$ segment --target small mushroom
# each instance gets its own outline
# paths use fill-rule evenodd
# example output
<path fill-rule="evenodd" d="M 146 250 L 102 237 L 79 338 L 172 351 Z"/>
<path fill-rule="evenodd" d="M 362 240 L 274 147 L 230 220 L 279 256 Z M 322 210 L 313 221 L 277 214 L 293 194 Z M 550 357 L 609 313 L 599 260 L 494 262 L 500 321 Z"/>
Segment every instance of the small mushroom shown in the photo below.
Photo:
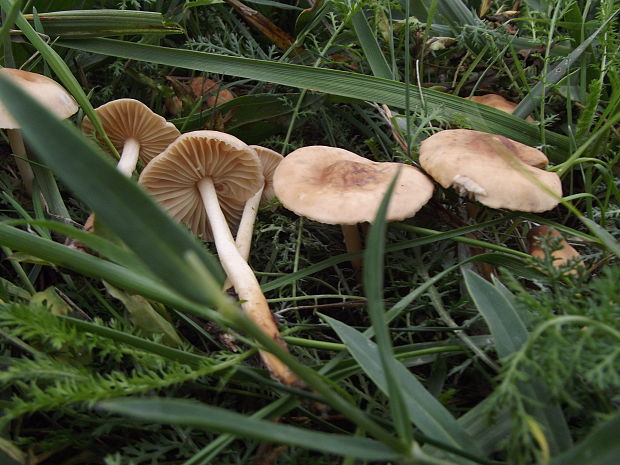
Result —
<path fill-rule="evenodd" d="M 466 99 L 482 104 L 489 106 L 507 113 L 512 114 L 517 106 L 517 104 L 508 100 L 502 96 L 498 94 L 483 94 L 485 95 L 465 97 Z M 530 116 L 524 119 L 529 122 L 533 123 L 536 121 Z"/>
<path fill-rule="evenodd" d="M 259 205 L 264 204 L 275 197 L 275 193 L 273 189 L 273 173 L 283 157 L 273 150 L 257 145 L 249 146 L 256 152 L 261 163 L 264 180 L 264 185 L 251 197 L 246 201 L 243 207 L 243 212 L 238 224 L 235 242 L 240 253 L 243 258 L 248 262 L 254 226 Z M 228 290 L 232 285 L 227 278 L 222 289 Z"/>
<path fill-rule="evenodd" d="M 243 213 L 239 225 L 236 237 L 237 246 L 241 254 L 247 261 L 250 250 L 252 233 L 257 212 L 259 205 L 264 205 L 276 196 L 273 186 L 273 176 L 276 168 L 283 159 L 282 155 L 270 149 L 256 145 L 251 145 L 251 147 L 257 154 L 261 163 L 264 182 L 263 187 L 258 191 L 245 203 Z"/>
<path fill-rule="evenodd" d="M 145 164 L 161 152 L 181 134 L 174 125 L 155 113 L 142 103 L 134 99 L 125 98 L 111 101 L 95 109 L 108 136 L 115 147 L 122 153 L 116 168 L 127 177 L 131 177 L 140 159 Z M 94 127 L 89 119 L 85 117 L 82 123 L 82 132 L 88 135 L 94 134 Z M 89 231 L 94 231 L 95 216 L 91 213 L 84 224 L 84 230 Z M 99 140 L 100 146 L 104 143 Z M 78 245 L 74 244 L 78 248 L 82 247 Z"/>
<path fill-rule="evenodd" d="M 554 228 L 547 226 L 539 226 L 531 229 L 528 234 L 529 252 L 531 256 L 544 260 L 548 254 L 542 246 L 543 243 L 542 238 L 558 238 L 558 248 L 551 252 L 551 258 L 553 266 L 558 269 L 566 266 L 571 261 L 573 262 L 577 260 L 580 266 L 584 266 L 584 264 L 578 251 L 571 246 L 564 238 L 561 233 Z M 568 274 L 576 274 L 577 270 L 573 269 Z"/>
<path fill-rule="evenodd" d="M 0 72 L 21 88 L 60 119 L 65 119 L 77 112 L 78 106 L 72 96 L 57 82 L 43 75 L 21 70 L 9 68 L 1 68 Z M 16 162 L 24 185 L 27 192 L 32 193 L 33 173 L 29 163 L 27 154 L 18 124 L 11 116 L 5 107 L 0 102 L 0 128 L 5 128 L 13 152 L 17 155 Z"/>
<path fill-rule="evenodd" d="M 263 186 L 262 166 L 255 151 L 233 136 L 215 131 L 194 131 L 182 135 L 163 152 L 152 160 L 142 172 L 139 181 L 173 217 L 189 226 L 193 232 L 205 238 L 214 240 L 220 260 L 241 301 L 243 310 L 260 329 L 286 350 L 286 344 L 282 339 L 254 273 L 238 251 L 225 217 L 227 211 L 238 211 L 240 206 Z M 260 353 L 272 376 L 286 384 L 298 384 L 298 379 L 279 359 L 267 352 Z"/>
<path fill-rule="evenodd" d="M 359 236 L 356 229 L 356 223 L 373 221 L 382 200 L 392 179 L 399 173 L 398 179 L 389 204 L 386 217 L 387 221 L 398 221 L 413 216 L 431 198 L 434 185 L 418 168 L 400 163 L 374 162 L 341 148 L 322 146 L 308 146 L 296 150 L 286 156 L 276 169 L 273 180 L 276 195 L 285 207 L 299 215 L 327 224 L 338 224 L 342 226 L 348 252 L 360 251 Z M 359 276 L 359 265 L 354 264 L 355 271 Z M 357 237 L 357 244 L 350 242 Z"/>
<path fill-rule="evenodd" d="M 463 196 L 470 196 L 488 207 L 531 212 L 542 212 L 556 207 L 562 195 L 561 181 L 558 174 L 539 169 L 548 163 L 546 156 L 540 151 L 502 136 L 467 129 L 457 129 L 438 132 L 422 142 L 420 149 L 420 164 L 444 188 L 453 187 Z"/>
<path fill-rule="evenodd" d="M 180 134 L 177 128 L 162 117 L 156 114 L 140 101 L 133 99 L 125 98 L 111 101 L 95 109 L 108 136 L 116 148 L 123 153 L 117 165 L 117 169 L 127 176 L 131 176 L 139 160 L 146 163 L 165 150 Z M 84 118 L 82 125 L 82 131 L 86 134 L 94 134 L 94 129 L 92 123 L 88 118 Z"/>

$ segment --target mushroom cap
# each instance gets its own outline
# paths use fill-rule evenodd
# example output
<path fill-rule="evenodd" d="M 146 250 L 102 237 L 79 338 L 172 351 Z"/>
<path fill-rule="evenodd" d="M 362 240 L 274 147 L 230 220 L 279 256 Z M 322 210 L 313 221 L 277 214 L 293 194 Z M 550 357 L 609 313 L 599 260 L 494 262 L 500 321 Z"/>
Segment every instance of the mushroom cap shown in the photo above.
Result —
<path fill-rule="evenodd" d="M 147 163 L 156 156 L 163 152 L 172 142 L 180 136 L 179 130 L 171 123 L 166 121 L 162 116 L 158 115 L 140 101 L 128 98 L 124 98 L 111 101 L 95 109 L 108 136 L 115 147 L 121 151 L 126 141 L 132 138 L 138 141 L 140 146 L 139 157 L 142 162 Z M 94 131 L 94 127 L 89 119 L 85 117 L 82 123 L 82 132 L 91 135 Z M 103 145 L 101 139 L 99 144 Z"/>
<path fill-rule="evenodd" d="M 466 99 L 495 108 L 496 109 L 512 114 L 514 110 L 517 106 L 517 104 L 508 100 L 502 96 L 498 94 L 483 94 L 485 95 L 466 97 Z M 526 121 L 534 123 L 535 121 L 531 116 L 526 117 Z"/>
<path fill-rule="evenodd" d="M 438 132 L 422 142 L 420 149 L 420 162 L 423 168 L 438 182 L 445 188 L 454 187 L 458 190 L 460 195 L 470 195 L 483 204 L 492 208 L 502 208 L 519 211 L 538 212 L 550 210 L 558 204 L 559 200 L 542 189 L 537 183 L 542 183 L 559 197 L 563 196 L 560 178 L 556 173 L 549 172 L 529 165 L 534 161 L 541 160 L 544 155 L 533 148 L 499 135 L 495 135 L 473 130 L 456 129 Z"/>
<path fill-rule="evenodd" d="M 264 187 L 261 199 L 261 204 L 264 204 L 268 202 L 276 196 L 273 186 L 273 176 L 277 167 L 284 157 L 278 153 L 270 149 L 256 145 L 250 145 L 251 148 L 255 150 L 262 164 L 262 171 L 264 178 Z"/>
<path fill-rule="evenodd" d="M 545 225 L 531 228 L 528 234 L 529 252 L 533 257 L 544 259 L 546 255 L 545 251 L 542 247 L 542 237 L 559 237 L 558 244 L 559 248 L 551 252 L 553 267 L 560 268 L 565 265 L 571 260 L 579 259 L 581 257 L 578 251 L 571 246 L 564 238 L 561 233 L 554 228 Z M 582 260 L 579 260 L 580 265 L 585 266 Z M 575 274 L 575 269 L 570 272 Z"/>
<path fill-rule="evenodd" d="M 0 71 L 4 76 L 12 80 L 13 83 L 19 86 L 39 103 L 44 106 L 59 118 L 63 119 L 67 118 L 77 112 L 78 106 L 72 96 L 57 82 L 41 74 L 10 68 L 2 68 Z M 10 116 L 6 108 L 0 103 L 0 127 L 8 129 L 16 129 L 20 127 L 18 123 Z"/>
<path fill-rule="evenodd" d="M 283 205 L 297 214 L 323 223 L 347 225 L 373 220 L 391 181 L 400 169 L 400 174 L 390 201 L 386 218 L 389 221 L 397 221 L 413 216 L 431 198 L 434 187 L 432 181 L 419 170 L 414 167 L 400 163 L 374 162 L 343 149 L 324 146 L 309 146 L 298 149 L 286 156 L 276 169 L 273 182 L 276 195 Z"/>
<path fill-rule="evenodd" d="M 263 184 L 262 168 L 257 155 L 251 148 L 234 136 L 216 131 L 201 130 L 187 133 L 180 136 L 162 153 L 156 157 L 145 167 L 140 176 L 139 181 L 150 193 L 175 219 L 188 225 L 194 234 L 202 236 L 206 240 L 212 240 L 212 235 L 207 216 L 197 184 L 203 178 L 212 177 L 220 205 L 232 231 L 236 230 L 242 214 L 245 201 L 255 193 Z"/>

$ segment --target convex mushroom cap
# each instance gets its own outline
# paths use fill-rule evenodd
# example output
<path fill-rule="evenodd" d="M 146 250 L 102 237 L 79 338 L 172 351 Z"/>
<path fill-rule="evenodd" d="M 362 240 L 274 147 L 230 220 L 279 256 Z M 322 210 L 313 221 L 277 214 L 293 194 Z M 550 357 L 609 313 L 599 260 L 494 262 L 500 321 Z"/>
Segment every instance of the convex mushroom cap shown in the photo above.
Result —
<path fill-rule="evenodd" d="M 283 205 L 297 214 L 323 223 L 347 225 L 373 221 L 377 211 L 391 181 L 400 169 L 400 174 L 390 201 L 386 217 L 388 221 L 397 221 L 413 216 L 432 197 L 433 183 L 423 173 L 414 167 L 400 163 L 374 162 L 343 149 L 325 146 L 308 146 L 296 150 L 286 156 L 276 169 L 274 176 L 274 187 L 276 195 Z"/>
<path fill-rule="evenodd" d="M 507 113 L 512 114 L 517 106 L 517 104 L 513 102 L 508 100 L 502 96 L 498 94 L 483 94 L 485 95 L 466 97 L 466 99 L 482 104 L 489 106 Z M 528 116 L 525 121 L 532 122 L 536 122 L 532 117 Z"/>
<path fill-rule="evenodd" d="M 213 240 L 208 219 L 197 184 L 202 178 L 209 177 L 213 179 L 219 202 L 231 230 L 236 229 L 243 210 L 244 202 L 256 192 L 263 184 L 262 168 L 256 152 L 234 136 L 220 132 L 203 130 L 190 132 L 182 135 L 178 138 L 148 164 L 141 174 L 139 181 L 173 217 L 189 226 L 194 234 L 202 236 L 206 240 Z"/>
<path fill-rule="evenodd" d="M 520 211 L 539 212 L 550 210 L 558 204 L 562 194 L 561 180 L 557 174 L 536 168 L 548 164 L 546 156 L 540 151 L 502 136 L 467 129 L 443 130 L 424 140 L 420 148 L 420 162 L 423 169 L 445 188 L 454 187 L 460 195 L 473 197 L 486 206 Z M 548 193 L 545 188 L 554 194 Z"/>
<path fill-rule="evenodd" d="M 113 144 L 118 150 L 122 150 L 128 140 L 135 140 L 139 146 L 139 158 L 143 163 L 147 163 L 156 156 L 163 152 L 180 134 L 177 128 L 171 123 L 166 121 L 162 116 L 158 115 L 140 101 L 128 98 L 124 98 L 111 101 L 95 109 L 108 136 Z M 86 116 L 82 124 L 82 131 L 86 134 L 92 134 L 95 130 L 90 120 Z"/>
<path fill-rule="evenodd" d="M 552 227 L 542 225 L 531 229 L 528 234 L 529 252 L 532 256 L 544 260 L 547 255 L 547 251 L 543 248 L 544 239 L 550 241 L 553 237 L 557 242 L 557 249 L 551 251 L 551 258 L 553 266 L 557 268 L 561 268 L 566 266 L 571 262 L 577 262 L 581 268 L 585 266 L 578 251 L 569 244 L 558 230 Z M 576 270 L 572 269 L 569 274 L 576 274 Z"/>
<path fill-rule="evenodd" d="M 14 83 L 19 86 L 39 103 L 45 107 L 60 119 L 65 119 L 77 112 L 78 106 L 72 96 L 57 82 L 43 75 L 16 69 L 8 68 L 1 68 L 0 72 Z M 8 129 L 16 129 L 20 127 L 16 121 L 10 116 L 6 108 L 0 103 L 0 127 Z"/>

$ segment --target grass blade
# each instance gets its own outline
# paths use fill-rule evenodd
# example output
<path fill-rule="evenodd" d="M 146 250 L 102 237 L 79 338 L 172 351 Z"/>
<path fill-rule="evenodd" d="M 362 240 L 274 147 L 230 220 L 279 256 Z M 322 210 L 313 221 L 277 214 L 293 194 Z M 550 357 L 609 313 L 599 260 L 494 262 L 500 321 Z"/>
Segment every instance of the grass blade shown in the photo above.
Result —
<path fill-rule="evenodd" d="M 38 13 L 37 17 L 43 26 L 46 34 L 52 36 L 61 36 L 65 38 L 76 37 L 97 37 L 114 35 L 137 34 L 178 34 L 184 31 L 178 26 L 166 24 L 162 14 L 155 12 L 124 10 L 100 9 L 102 10 L 78 10 Z M 29 22 L 34 22 L 33 15 L 27 14 L 23 17 Z"/>
<path fill-rule="evenodd" d="M 201 290 L 203 283 L 196 275 L 193 269 L 185 260 L 189 253 L 197 256 L 213 276 L 222 281 L 223 273 L 217 261 L 192 238 L 188 232 L 170 218 L 135 182 L 126 178 L 110 163 L 103 159 L 103 155 L 75 129 L 60 121 L 6 78 L 1 78 L 0 83 L 0 98 L 14 117 L 22 126 L 25 137 L 39 156 L 65 183 L 77 196 L 85 201 L 103 223 L 118 235 L 149 267 L 160 279 L 192 300 L 208 304 L 212 299 Z"/>
<path fill-rule="evenodd" d="M 229 433 L 238 436 L 308 448 L 338 455 L 373 460 L 396 460 L 400 456 L 381 443 L 373 440 L 339 434 L 321 433 L 253 418 L 220 408 L 181 399 L 119 399 L 100 403 L 100 407 L 109 411 L 151 422 L 189 426 L 211 431 Z"/>
<path fill-rule="evenodd" d="M 358 99 L 378 102 L 399 108 L 405 108 L 406 85 L 400 82 L 349 72 L 260 60 L 226 56 L 209 53 L 176 49 L 109 39 L 85 39 L 81 40 L 59 40 L 57 45 L 84 51 L 196 70 L 235 76 L 328 93 Z M 412 87 L 410 91 L 411 105 L 421 105 L 419 93 L 423 92 L 426 106 L 440 110 L 442 114 L 466 126 L 491 133 L 500 134 L 533 147 L 541 143 L 539 128 L 513 115 L 458 97 L 427 89 Z M 565 160 L 569 142 L 566 137 L 546 130 L 545 135 L 547 143 L 551 146 L 550 153 L 556 160 Z"/>
<path fill-rule="evenodd" d="M 391 339 L 385 319 L 385 309 L 383 297 L 383 273 L 384 265 L 383 261 L 385 248 L 386 216 L 389 202 L 399 175 L 398 172 L 391 182 L 382 200 L 368 234 L 366 249 L 364 255 L 363 278 L 369 316 L 375 332 L 381 366 L 386 382 L 388 399 L 390 399 L 390 409 L 394 424 L 400 438 L 410 449 L 412 440 L 411 420 L 408 416 L 408 411 L 405 407 L 402 393 L 395 373 L 397 368 L 391 343 Z"/>
<path fill-rule="evenodd" d="M 475 454 L 480 452 L 472 439 L 438 400 L 427 391 L 419 380 L 400 363 L 394 363 L 396 379 L 401 388 L 406 409 L 412 422 L 428 437 L 446 444 Z M 385 395 L 389 393 L 385 375 L 380 359 L 379 350 L 376 345 L 358 331 L 339 321 L 322 315 L 323 319 L 330 325 L 346 345 L 349 351 L 365 372 Z M 470 463 L 461 459 L 458 463 Z"/>
<path fill-rule="evenodd" d="M 511 299 L 507 298 L 502 289 L 495 286 L 471 271 L 464 271 L 465 284 L 477 308 L 484 318 L 495 340 L 496 349 L 500 358 L 504 358 L 519 350 L 527 342 L 529 335 L 525 322 Z M 572 442 L 567 424 L 561 409 L 558 405 L 551 403 L 543 384 L 539 382 L 519 385 L 519 389 L 528 397 L 536 400 L 539 406 L 532 414 L 545 428 L 552 453 L 557 453 L 570 447 Z"/>
<path fill-rule="evenodd" d="M 599 34 L 620 11 L 620 9 L 614 12 L 598 29 L 576 48 L 563 60 L 550 71 L 545 79 L 536 84 L 529 94 L 523 99 L 513 111 L 513 115 L 525 118 L 533 111 L 538 99 L 547 88 L 554 85 L 566 76 L 571 66 L 585 51 Z"/>
<path fill-rule="evenodd" d="M 590 433 L 583 441 L 560 456 L 557 457 L 551 461 L 551 465 L 582 465 L 586 464 L 607 465 L 617 465 L 620 455 L 620 441 L 618 441 L 618 432 L 620 429 L 620 414 L 616 414 Z"/>
<path fill-rule="evenodd" d="M 383 54 L 374 34 L 367 20 L 363 10 L 360 7 L 351 17 L 351 21 L 360 44 L 364 53 L 366 60 L 370 66 L 374 76 L 386 79 L 393 79 L 393 74 L 384 55 Z"/>

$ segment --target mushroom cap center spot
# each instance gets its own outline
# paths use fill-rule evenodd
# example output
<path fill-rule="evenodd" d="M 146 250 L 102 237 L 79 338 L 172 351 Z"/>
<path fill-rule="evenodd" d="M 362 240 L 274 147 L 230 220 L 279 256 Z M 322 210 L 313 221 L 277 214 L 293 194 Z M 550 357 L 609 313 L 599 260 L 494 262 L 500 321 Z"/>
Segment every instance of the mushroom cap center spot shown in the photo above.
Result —
<path fill-rule="evenodd" d="M 324 168 L 318 179 L 320 183 L 329 185 L 335 187 L 347 188 L 348 187 L 362 187 L 368 185 L 376 184 L 382 181 L 383 176 L 379 170 L 368 164 L 345 160 L 341 160 L 330 165 Z"/>

